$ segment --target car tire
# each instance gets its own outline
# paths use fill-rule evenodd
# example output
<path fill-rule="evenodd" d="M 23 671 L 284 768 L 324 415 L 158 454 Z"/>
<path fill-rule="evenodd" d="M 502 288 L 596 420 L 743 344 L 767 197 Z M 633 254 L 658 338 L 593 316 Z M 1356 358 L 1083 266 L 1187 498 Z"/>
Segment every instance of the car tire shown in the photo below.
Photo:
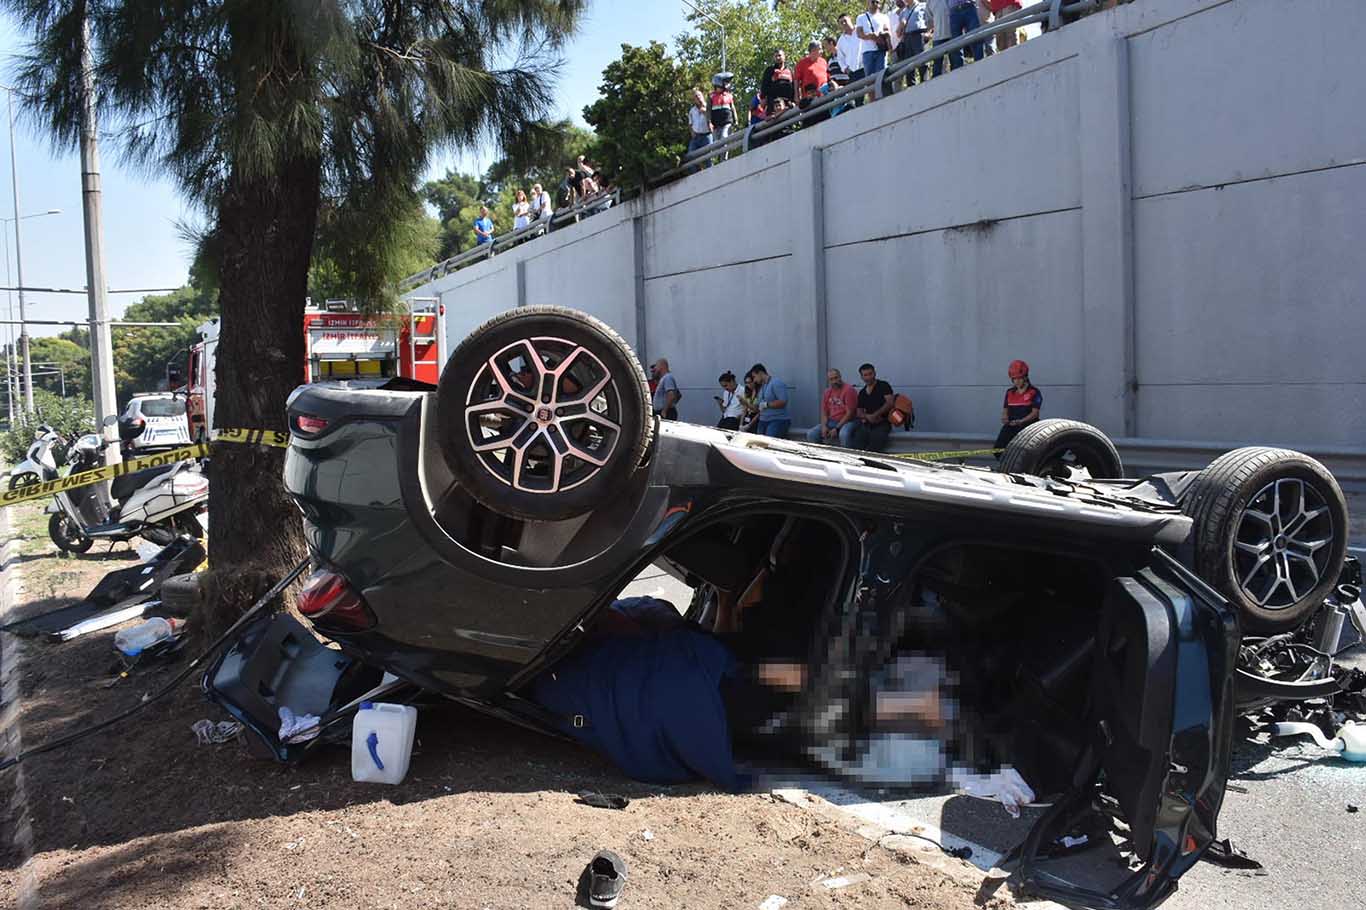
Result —
<path fill-rule="evenodd" d="M 1346 554 L 1348 518 L 1344 493 L 1330 472 L 1314 458 L 1290 450 L 1262 447 L 1236 449 L 1218 458 L 1200 472 L 1182 497 L 1182 510 L 1194 520 L 1194 569 L 1237 608 L 1245 632 L 1274 634 L 1299 627 L 1337 584 Z"/>
<path fill-rule="evenodd" d="M 35 485 L 41 482 L 41 479 L 37 473 L 30 471 L 26 471 L 14 475 L 10 478 L 9 487 L 11 491 L 28 486 Z"/>
<path fill-rule="evenodd" d="M 85 535 L 81 531 L 64 512 L 58 512 L 51 515 L 49 521 L 49 537 L 60 551 L 76 554 L 82 554 L 88 551 L 94 543 L 93 539 Z"/>
<path fill-rule="evenodd" d="M 1072 479 L 1072 469 L 1085 469 L 1092 478 L 1122 478 L 1124 472 L 1121 458 L 1113 443 L 1101 430 L 1084 422 L 1056 418 L 1038 421 L 1025 427 L 1007 445 L 1000 461 L 1001 472 L 1053 477 L 1065 480 Z"/>
<path fill-rule="evenodd" d="M 579 311 L 556 307 L 526 307 L 505 312 L 475 329 L 452 354 L 440 378 L 436 407 L 442 453 L 457 480 L 471 496 L 495 512 L 522 519 L 547 521 L 568 519 L 588 512 L 617 494 L 643 463 L 655 430 L 644 371 L 628 344 L 608 325 Z"/>
<path fill-rule="evenodd" d="M 203 599 L 199 575 L 194 572 L 169 577 L 162 584 L 159 595 L 162 605 L 170 615 L 187 617 L 198 615 Z"/>

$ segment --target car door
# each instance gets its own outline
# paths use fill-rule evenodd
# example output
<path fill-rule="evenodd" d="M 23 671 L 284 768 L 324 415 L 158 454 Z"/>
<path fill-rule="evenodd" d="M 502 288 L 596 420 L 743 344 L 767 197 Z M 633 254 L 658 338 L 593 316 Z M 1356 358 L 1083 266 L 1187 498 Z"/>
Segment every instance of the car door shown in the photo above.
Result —
<path fill-rule="evenodd" d="M 1239 636 L 1235 613 L 1218 594 L 1161 550 L 1155 549 L 1153 564 L 1133 575 L 1115 579 L 1107 596 L 1098 642 L 1093 687 L 1095 728 L 1093 745 L 1076 773 L 1074 790 L 1041 819 L 1024 844 L 1021 871 L 1024 888 L 1075 907 L 1146 908 L 1158 905 L 1175 890 L 1178 878 L 1199 860 L 1216 836 L 1216 824 L 1228 776 L 1234 718 L 1233 673 Z M 1085 877 L 1058 875 L 1042 857 L 1050 845 L 1092 810 L 1096 780 L 1129 826 L 1130 847 L 1144 865 L 1113 884 L 1100 884 L 1114 872 Z"/>

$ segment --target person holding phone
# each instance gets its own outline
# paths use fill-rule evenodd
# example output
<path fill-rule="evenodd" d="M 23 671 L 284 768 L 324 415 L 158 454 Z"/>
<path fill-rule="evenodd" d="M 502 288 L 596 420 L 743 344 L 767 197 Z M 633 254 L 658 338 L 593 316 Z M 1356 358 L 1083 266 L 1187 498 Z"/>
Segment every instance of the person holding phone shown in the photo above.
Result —
<path fill-rule="evenodd" d="M 739 431 L 741 420 L 745 413 L 745 407 L 743 399 L 737 391 L 736 378 L 732 372 L 726 371 L 719 376 L 718 381 L 722 391 L 722 395 L 713 396 L 718 406 L 720 413 L 720 417 L 717 427 L 724 430 Z"/>

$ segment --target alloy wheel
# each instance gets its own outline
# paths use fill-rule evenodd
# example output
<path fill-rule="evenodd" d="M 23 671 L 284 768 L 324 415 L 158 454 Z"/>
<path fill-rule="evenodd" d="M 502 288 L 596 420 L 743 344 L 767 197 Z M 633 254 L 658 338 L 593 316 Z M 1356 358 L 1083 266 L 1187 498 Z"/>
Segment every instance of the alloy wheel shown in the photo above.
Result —
<path fill-rule="evenodd" d="M 621 439 L 622 403 L 616 380 L 601 360 L 584 346 L 553 337 L 536 337 L 514 342 L 490 357 L 480 368 L 466 398 L 464 424 L 471 448 L 485 469 L 503 483 L 519 491 L 546 494 L 572 489 L 596 475 L 608 462 Z"/>
<path fill-rule="evenodd" d="M 1249 600 L 1267 609 L 1284 609 L 1295 605 L 1319 584 L 1332 553 L 1335 532 L 1331 510 L 1323 494 L 1310 483 L 1297 478 L 1281 478 L 1266 485 L 1248 502 L 1239 521 L 1232 552 L 1234 577 Z"/>

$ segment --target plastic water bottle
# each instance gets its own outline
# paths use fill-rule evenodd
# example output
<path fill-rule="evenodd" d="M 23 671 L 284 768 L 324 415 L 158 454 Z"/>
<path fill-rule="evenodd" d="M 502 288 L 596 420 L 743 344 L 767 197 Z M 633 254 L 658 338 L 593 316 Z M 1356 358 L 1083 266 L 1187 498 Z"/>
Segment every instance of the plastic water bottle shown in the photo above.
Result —
<path fill-rule="evenodd" d="M 183 625 L 183 621 L 152 616 L 135 626 L 121 630 L 115 636 L 114 645 L 117 650 L 127 657 L 136 657 L 143 651 L 162 641 L 172 638 Z"/>

